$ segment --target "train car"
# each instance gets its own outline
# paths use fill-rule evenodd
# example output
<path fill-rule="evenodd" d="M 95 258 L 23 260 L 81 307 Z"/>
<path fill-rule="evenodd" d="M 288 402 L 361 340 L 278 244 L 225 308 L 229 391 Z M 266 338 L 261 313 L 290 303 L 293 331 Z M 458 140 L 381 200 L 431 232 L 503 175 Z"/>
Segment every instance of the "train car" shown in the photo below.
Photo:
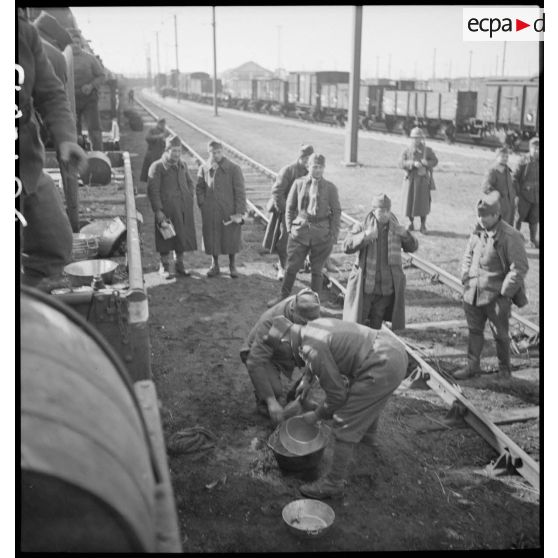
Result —
<path fill-rule="evenodd" d="M 473 135 L 483 136 L 512 131 L 521 135 L 526 139 L 538 133 L 539 124 L 538 108 L 539 86 L 538 78 L 514 80 L 510 79 L 493 79 L 485 81 L 481 86 L 478 93 L 478 101 L 475 115 L 472 120 L 471 131 Z"/>
<path fill-rule="evenodd" d="M 289 103 L 288 90 L 288 82 L 279 78 L 260 78 L 256 80 L 256 98 L 259 100 L 265 101 L 274 105 L 280 106 L 284 106 Z"/>
<path fill-rule="evenodd" d="M 384 91 L 396 89 L 398 83 L 394 80 L 384 79 L 372 79 L 365 80 L 364 84 L 360 86 L 359 105 L 359 113 L 369 121 L 378 121 L 382 119 L 382 113 L 383 99 Z"/>
<path fill-rule="evenodd" d="M 467 91 L 425 91 L 389 90 L 384 92 L 383 105 L 384 120 L 387 128 L 392 129 L 398 124 L 403 124 L 406 129 L 412 125 L 417 124 L 425 127 L 430 135 L 434 136 L 445 126 L 452 122 L 458 132 L 467 130 L 471 120 L 475 116 L 477 104 L 477 92 Z"/>

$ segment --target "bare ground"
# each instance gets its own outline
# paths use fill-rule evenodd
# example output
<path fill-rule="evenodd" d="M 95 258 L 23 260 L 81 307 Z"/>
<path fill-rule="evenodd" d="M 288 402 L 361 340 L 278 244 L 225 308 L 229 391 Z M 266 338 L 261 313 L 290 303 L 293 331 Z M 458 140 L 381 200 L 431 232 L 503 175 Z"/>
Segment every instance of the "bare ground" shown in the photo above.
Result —
<path fill-rule="evenodd" d="M 298 497 L 299 477 L 282 475 L 265 443 L 273 428 L 255 412 L 251 382 L 237 354 L 244 338 L 265 307 L 265 301 L 277 294 L 279 283 L 274 279 L 273 256 L 259 254 L 263 225 L 250 221 L 244 229 L 245 248 L 239 256 L 240 279 L 234 281 L 226 273 L 213 280 L 204 277 L 210 258 L 200 252 L 187 256 L 195 275 L 168 282 L 158 272 L 158 257 L 154 251 L 153 216 L 145 196 L 136 200 L 145 220 L 142 253 L 149 295 L 153 374 L 161 402 L 165 436 L 199 423 L 217 434 L 216 448 L 204 454 L 170 456 L 170 466 L 185 552 L 358 551 L 370 550 L 539 548 L 539 494 L 519 477 L 488 478 L 483 468 L 498 456 L 472 429 L 438 427 L 447 409 L 436 393 L 414 387 L 392 397 L 380 422 L 380 450 L 358 447 L 346 498 L 331 502 L 337 517 L 333 527 L 324 538 L 313 541 L 300 541 L 289 534 L 281 518 L 281 507 Z M 445 192 L 437 207 L 455 204 L 457 219 L 450 219 L 447 210 L 432 214 L 432 230 L 453 230 L 458 237 L 422 237 L 421 255 L 449 268 L 459 257 L 471 218 L 454 197 L 471 198 L 461 175 L 441 184 L 454 192 Z M 206 125 L 229 127 L 228 138 L 223 130 L 213 130 L 275 170 L 295 153 L 298 145 L 309 137 L 284 140 L 293 132 L 276 125 L 273 137 L 266 130 L 255 131 L 223 117 L 218 123 L 206 117 Z M 462 384 L 465 392 L 483 410 L 538 404 L 538 357 L 534 357 L 532 375 L 524 365 L 509 386 L 502 386 L 489 375 Z M 408 273 L 409 320 L 414 322 L 463 318 L 458 302 L 449 297 L 435 320 L 431 317 L 432 301 L 444 300 L 444 292 L 413 270 Z M 400 172 L 392 162 L 402 147 L 375 141 L 387 165 L 360 169 L 361 176 L 375 184 L 380 176 L 386 192 L 396 198 L 400 185 Z M 408 332 L 414 343 L 440 352 L 447 351 L 447 336 L 453 338 L 457 352 L 463 352 L 465 329 L 452 331 Z M 538 460 L 539 442 L 538 421 L 501 428 Z M 339 184 L 348 185 L 341 195 L 344 204 L 356 203 L 360 176 L 346 177 L 354 171 L 332 164 L 327 168 Z M 124 130 L 123 148 L 132 152 L 134 177 L 137 181 L 144 151 L 143 134 Z M 312 139 L 327 147 L 326 154 L 339 152 L 338 136 L 312 131 Z M 456 359 L 439 359 L 451 369 Z M 538 293 L 538 275 L 529 288 Z M 322 467 L 327 466 L 331 449 L 327 449 Z M 475 164 L 465 156 L 461 164 Z M 204 124 L 201 110 L 198 115 L 200 125 Z M 139 185 L 140 194 L 145 192 L 145 185 Z M 531 306 L 529 313 L 539 313 Z"/>

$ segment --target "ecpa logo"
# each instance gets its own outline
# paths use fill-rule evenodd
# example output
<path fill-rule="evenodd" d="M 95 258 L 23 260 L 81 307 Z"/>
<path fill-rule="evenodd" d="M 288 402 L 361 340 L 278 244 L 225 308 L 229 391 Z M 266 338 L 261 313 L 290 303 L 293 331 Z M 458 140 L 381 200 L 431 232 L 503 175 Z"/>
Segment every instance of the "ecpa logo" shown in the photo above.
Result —
<path fill-rule="evenodd" d="M 539 41 L 544 40 L 545 22 L 545 15 L 540 8 L 463 8 L 463 41 Z"/>

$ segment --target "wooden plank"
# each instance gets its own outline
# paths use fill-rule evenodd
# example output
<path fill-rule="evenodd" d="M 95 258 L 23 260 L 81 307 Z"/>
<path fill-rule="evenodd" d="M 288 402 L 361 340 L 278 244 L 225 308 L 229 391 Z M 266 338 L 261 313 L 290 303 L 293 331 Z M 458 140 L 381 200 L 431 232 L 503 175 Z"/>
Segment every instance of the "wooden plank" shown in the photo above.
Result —
<path fill-rule="evenodd" d="M 134 389 L 139 400 L 141 409 L 145 420 L 161 478 L 156 488 L 155 497 L 155 503 L 156 553 L 181 553 L 182 549 L 176 509 L 172 487 L 170 479 L 169 469 L 155 386 L 151 380 L 144 380 L 134 383 Z"/>
<path fill-rule="evenodd" d="M 424 322 L 410 323 L 406 324 L 405 329 L 419 330 L 428 329 L 444 329 L 462 327 L 468 326 L 466 320 L 446 320 L 448 321 L 430 322 Z"/>

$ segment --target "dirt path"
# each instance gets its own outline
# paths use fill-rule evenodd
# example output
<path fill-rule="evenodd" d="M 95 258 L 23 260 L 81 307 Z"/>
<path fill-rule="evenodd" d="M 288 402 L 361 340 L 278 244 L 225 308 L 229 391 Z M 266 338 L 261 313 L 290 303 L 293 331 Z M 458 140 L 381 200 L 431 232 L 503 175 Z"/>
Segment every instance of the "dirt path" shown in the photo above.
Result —
<path fill-rule="evenodd" d="M 391 399 L 380 422 L 380 450 L 358 447 L 347 497 L 331 504 L 336 514 L 335 525 L 323 539 L 305 542 L 291 537 L 281 519 L 281 508 L 296 497 L 300 478 L 282 475 L 265 443 L 273 428 L 255 412 L 252 386 L 237 353 L 243 340 L 265 307 L 265 301 L 276 295 L 279 285 L 272 270 L 273 257 L 259 255 L 262 225 L 248 222 L 243 232 L 246 246 L 239 258 L 240 279 L 232 280 L 226 273 L 211 281 L 204 276 L 210 258 L 199 251 L 188 258 L 195 276 L 166 283 L 157 273 L 158 259 L 153 250 L 153 216 L 145 197 L 138 198 L 138 208 L 144 216 L 142 257 L 148 285 L 153 373 L 161 403 L 166 436 L 197 423 L 211 430 L 217 437 L 217 447 L 204 455 L 171 456 L 170 464 L 185 552 L 347 551 L 496 548 L 532 548 L 540 546 L 538 496 L 516 476 L 502 481 L 489 479 L 481 469 L 495 457 L 490 447 L 470 429 L 430 430 L 424 423 L 443 416 L 446 409 L 434 393 L 413 388 Z M 140 155 L 132 158 L 135 181 L 139 175 L 144 149 L 143 133 L 124 132 L 123 148 Z M 324 459 L 325 465 L 330 457 L 329 447 Z M 140 193 L 145 192 L 145 185 L 139 185 Z"/>

